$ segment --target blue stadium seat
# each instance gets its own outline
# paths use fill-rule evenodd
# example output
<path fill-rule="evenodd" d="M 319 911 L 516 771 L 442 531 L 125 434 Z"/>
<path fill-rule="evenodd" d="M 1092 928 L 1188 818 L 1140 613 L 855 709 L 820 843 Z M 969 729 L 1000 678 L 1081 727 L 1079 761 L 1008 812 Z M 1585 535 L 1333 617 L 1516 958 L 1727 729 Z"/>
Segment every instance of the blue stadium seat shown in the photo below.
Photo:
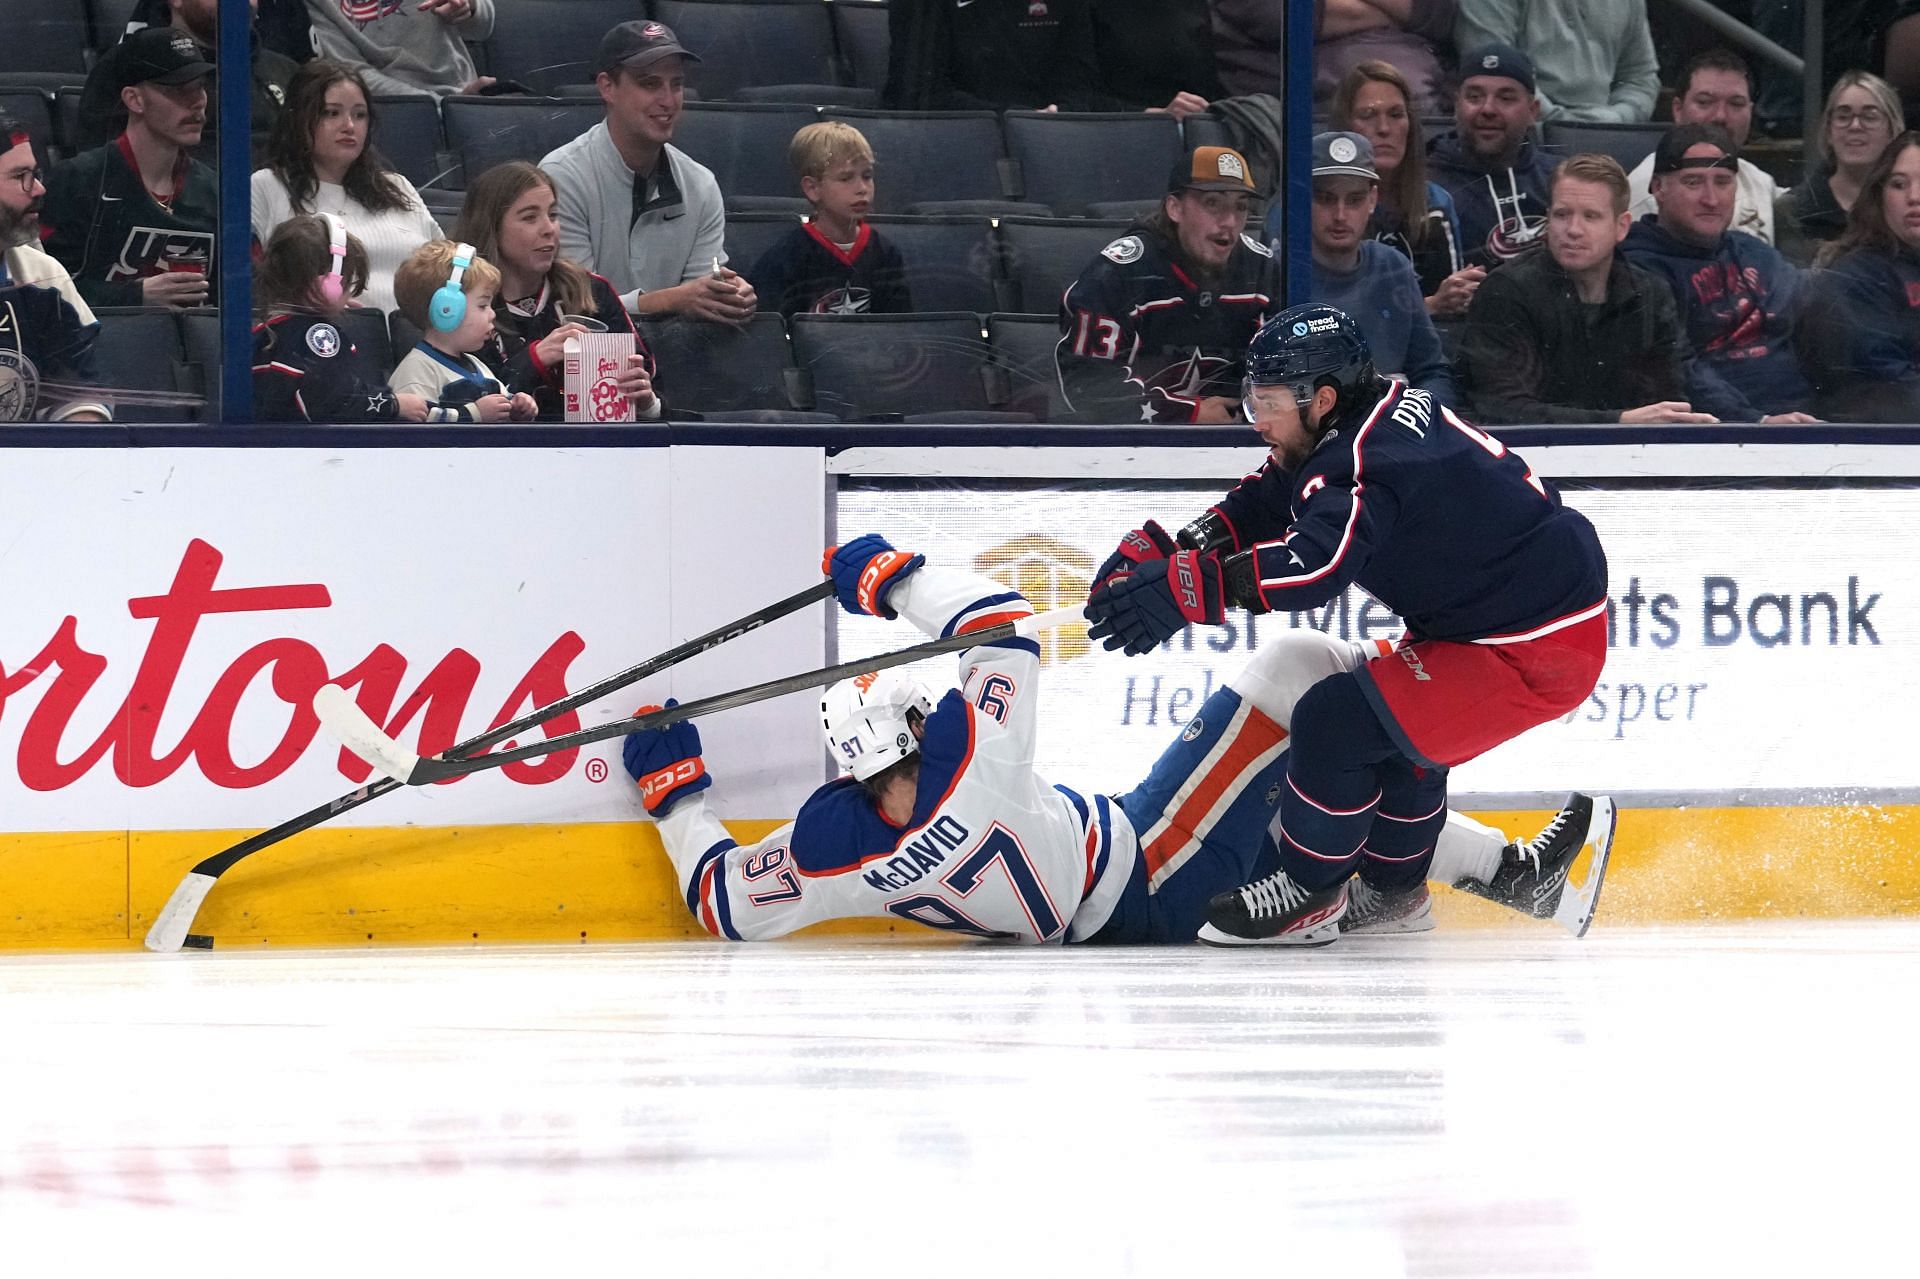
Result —
<path fill-rule="evenodd" d="M 1058 215 L 1078 215 L 1092 202 L 1154 198 L 1165 193 L 1168 173 L 1183 152 L 1179 126 L 1169 115 L 1140 113 L 1062 113 L 1009 111 L 1002 117 L 1009 153 L 1019 168 L 1022 199 L 1049 205 Z"/>
<path fill-rule="evenodd" d="M 1006 218 L 999 221 L 997 231 L 1001 248 L 1000 261 L 1003 272 L 1013 288 L 1007 309 L 1032 314 L 1055 314 L 1065 291 L 1103 248 L 1123 234 L 1130 223 L 1120 220 Z"/>
<path fill-rule="evenodd" d="M 520 82 L 538 93 L 554 93 L 563 84 L 587 83 L 594 79 L 593 60 L 602 36 L 616 24 L 644 16 L 635 0 L 510 0 L 497 5 L 493 31 L 487 42 L 491 75 Z"/>
<path fill-rule="evenodd" d="M 351 307 L 341 313 L 338 323 L 342 330 L 362 353 L 371 361 L 380 379 L 384 380 L 397 364 L 396 349 L 403 353 L 419 340 L 419 330 L 413 329 L 404 346 L 396 348 L 394 338 L 389 333 L 389 319 L 398 324 L 408 323 L 396 312 L 390 318 L 386 313 L 372 307 Z"/>
<path fill-rule="evenodd" d="M 984 313 L 995 309 L 995 251 L 990 220 L 978 216 L 908 217 L 882 215 L 870 219 L 874 229 L 902 254 L 915 311 Z"/>
<path fill-rule="evenodd" d="M 771 213 L 755 213 L 737 214 L 729 213 L 726 224 L 726 249 L 730 266 L 742 275 L 748 275 L 765 252 L 789 233 L 802 219 L 791 214 Z"/>
<path fill-rule="evenodd" d="M 1070 420 L 1072 415 L 1064 399 L 1054 354 L 1061 336 L 1056 315 L 994 313 L 987 317 L 988 340 L 994 366 L 1005 380 L 1003 399 L 1007 408 L 1027 414 L 1038 421 Z"/>
<path fill-rule="evenodd" d="M 448 158 L 443 144 L 438 100 L 428 94 L 376 95 L 372 104 L 374 125 L 371 142 L 395 169 L 421 190 L 436 185 L 461 185 L 462 169 Z"/>
<path fill-rule="evenodd" d="M 218 308 L 195 308 L 176 313 L 188 384 L 187 388 L 205 396 L 205 401 L 194 420 L 204 423 L 217 423 L 220 419 L 220 400 L 223 360 L 220 314 Z"/>
<path fill-rule="evenodd" d="M 139 4 L 139 0 L 86 0 L 86 6 L 89 11 L 89 45 L 96 51 L 104 52 L 118 43 Z"/>
<path fill-rule="evenodd" d="M 1555 158 L 1590 152 L 1609 155 L 1630 171 L 1655 150 L 1661 138 L 1672 126 L 1667 123 L 1624 124 L 1575 122 L 1550 122 L 1543 126 L 1544 149 Z"/>
<path fill-rule="evenodd" d="M 683 45 L 703 60 L 688 70 L 688 79 L 705 100 L 723 99 L 747 85 L 832 83 L 838 80 L 831 22 L 825 5 L 818 0 L 651 0 L 652 16 L 671 27 Z"/>
<path fill-rule="evenodd" d="M 35 157 L 43 167 L 50 166 L 58 157 L 52 150 L 55 140 L 52 113 L 52 94 L 42 90 L 23 87 L 19 88 L 0 88 L 0 108 L 23 124 L 32 140 Z"/>
<path fill-rule="evenodd" d="M 759 102 L 862 109 L 878 107 L 880 94 L 875 90 L 854 86 L 798 84 L 742 87 L 734 92 L 733 100 L 743 102 Z"/>
<path fill-rule="evenodd" d="M 743 411 L 791 412 L 796 404 L 790 393 L 792 362 L 785 324 L 779 315 L 762 311 L 744 328 L 675 317 L 647 317 L 638 324 L 656 359 L 656 385 L 669 410 L 691 410 L 715 417 Z"/>
<path fill-rule="evenodd" d="M 853 84 L 879 92 L 885 88 L 889 65 L 889 8 L 885 2 L 873 3 L 863 0 L 834 0 L 828 6 L 841 59 L 848 70 Z"/>
<path fill-rule="evenodd" d="M 86 54 L 90 44 L 89 22 L 81 0 L 36 0 L 32 3 L 11 5 L 4 40 L 0 40 L 0 72 L 73 73 L 75 85 L 83 82 L 87 68 Z"/>
<path fill-rule="evenodd" d="M 851 316 L 795 315 L 791 322 L 795 363 L 811 382 L 814 408 L 850 420 L 872 420 L 920 415 L 993 412 L 986 375 L 987 351 L 978 314 L 957 312 Z"/>
<path fill-rule="evenodd" d="M 193 378 L 182 376 L 185 358 L 174 313 L 167 308 L 101 307 L 93 309 L 101 325 L 93 350 L 96 377 L 102 386 L 173 392 L 191 385 Z M 124 422 L 182 422 L 192 420 L 191 410 L 131 404 L 116 406 L 115 419 Z"/>
<path fill-rule="evenodd" d="M 993 112 L 888 112 L 829 109 L 822 118 L 844 121 L 863 132 L 876 156 L 875 212 L 896 213 L 923 201 L 1008 199 L 1003 173 L 1007 166 L 999 119 Z"/>
<path fill-rule="evenodd" d="M 545 154 L 586 131 L 605 116 L 601 102 L 572 99 L 538 99 L 504 96 L 454 95 L 441 100 L 441 114 L 449 149 L 460 160 L 463 172 L 462 189 L 485 170 L 509 160 L 526 160 L 537 164 Z"/>
<path fill-rule="evenodd" d="M 688 103 L 676 128 L 672 144 L 713 171 L 724 196 L 798 197 L 798 181 L 787 165 L 787 149 L 795 132 L 818 119 L 818 113 L 810 106 L 777 104 L 710 103 Z"/>

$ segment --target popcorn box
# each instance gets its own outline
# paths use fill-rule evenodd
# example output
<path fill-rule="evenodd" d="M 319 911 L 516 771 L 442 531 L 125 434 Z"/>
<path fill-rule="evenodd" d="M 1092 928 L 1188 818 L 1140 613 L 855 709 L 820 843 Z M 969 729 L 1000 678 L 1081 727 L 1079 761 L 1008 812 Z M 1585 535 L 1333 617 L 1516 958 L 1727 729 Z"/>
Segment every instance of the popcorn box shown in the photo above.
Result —
<path fill-rule="evenodd" d="M 636 420 L 635 405 L 618 391 L 615 378 L 635 349 L 633 333 L 584 333 L 567 339 L 564 349 L 563 368 L 564 421 L 586 423 L 632 422 Z"/>

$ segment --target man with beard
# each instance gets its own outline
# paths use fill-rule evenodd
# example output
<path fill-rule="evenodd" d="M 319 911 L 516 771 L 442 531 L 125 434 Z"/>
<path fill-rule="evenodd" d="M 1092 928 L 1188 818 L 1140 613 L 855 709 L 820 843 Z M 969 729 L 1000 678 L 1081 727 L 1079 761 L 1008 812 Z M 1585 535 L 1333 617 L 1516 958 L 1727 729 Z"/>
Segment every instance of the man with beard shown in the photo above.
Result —
<path fill-rule="evenodd" d="M 1240 420 L 1237 394 L 1246 344 L 1283 296 L 1279 268 L 1269 248 L 1245 234 L 1254 188 L 1244 156 L 1228 147 L 1200 147 L 1175 165 L 1161 208 L 1105 248 L 1064 294 L 1059 317 L 1062 336 L 1055 353 L 1064 397 L 1078 421 L 1224 424 Z"/>
<path fill-rule="evenodd" d="M 1356 873 L 1367 901 L 1421 894 L 1446 814 L 1448 769 L 1582 705 L 1598 680 L 1607 647 L 1607 566 L 1596 532 L 1516 455 L 1425 392 L 1379 377 L 1359 328 L 1335 308 L 1311 304 L 1284 310 L 1256 335 L 1247 355 L 1246 409 L 1271 457 L 1201 518 L 1198 536 L 1158 558 L 1135 560 L 1123 542 L 1114 568 L 1088 599 L 1089 636 L 1134 655 L 1149 652 L 1192 623 L 1222 624 L 1228 605 L 1260 613 L 1321 608 L 1355 583 L 1404 619 L 1409 634 L 1390 651 L 1313 683 L 1295 703 L 1275 831 L 1280 869 L 1248 886 L 1212 898 L 1200 940 L 1225 945 L 1322 945 L 1337 939 Z"/>
<path fill-rule="evenodd" d="M 0 111 L 0 132 L 9 146 L 0 156 L 0 265 L 0 420 L 36 419 L 69 422 L 105 422 L 112 419 L 108 406 L 94 399 L 74 398 L 70 392 L 42 392 L 37 405 L 24 401 L 23 361 L 30 364 L 35 377 L 75 382 L 93 379 L 92 347 L 100 326 L 63 267 L 39 248 L 39 214 L 45 190 L 25 125 Z"/>
<path fill-rule="evenodd" d="M 213 69 L 190 36 L 168 28 L 153 28 L 130 35 L 119 50 L 120 98 L 128 113 L 127 130 L 111 143 L 78 155 L 54 169 L 45 202 L 46 248 L 66 266 L 89 304 L 191 307 L 206 303 L 210 295 L 218 205 L 215 174 L 188 153 L 200 140 L 208 112 L 207 76 Z"/>
<path fill-rule="evenodd" d="M 1461 61 L 1463 79 L 1455 99 L 1456 130 L 1434 140 L 1428 151 L 1429 176 L 1452 195 L 1461 226 L 1462 248 L 1470 264 L 1493 268 L 1537 243 L 1544 231 L 1553 163 L 1533 144 L 1528 133 L 1540 116 L 1532 61 L 1517 49 L 1496 43 L 1476 50 Z"/>

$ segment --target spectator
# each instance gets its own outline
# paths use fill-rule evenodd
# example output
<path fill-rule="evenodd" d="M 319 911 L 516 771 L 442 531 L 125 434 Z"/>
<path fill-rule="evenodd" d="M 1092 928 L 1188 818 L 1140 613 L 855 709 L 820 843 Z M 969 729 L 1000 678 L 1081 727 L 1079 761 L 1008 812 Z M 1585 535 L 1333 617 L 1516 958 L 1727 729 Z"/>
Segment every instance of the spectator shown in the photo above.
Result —
<path fill-rule="evenodd" d="M 741 323 L 753 315 L 757 297 L 745 280 L 726 266 L 724 202 L 714 174 L 669 143 L 684 108 L 685 66 L 700 60 L 683 48 L 670 28 L 658 22 L 629 21 L 613 27 L 601 41 L 596 58 L 596 85 L 607 112 L 603 121 L 544 157 L 540 167 L 553 178 L 560 204 L 560 253 L 611 282 L 629 311 L 644 314 L 675 313 L 706 320 Z"/>
<path fill-rule="evenodd" d="M 315 50 L 320 57 L 349 65 L 359 72 L 362 82 L 377 93 L 446 95 L 479 92 L 494 82 L 492 77 L 479 76 L 464 41 L 483 41 L 492 33 L 496 0 L 379 0 L 306 0 Z"/>
<path fill-rule="evenodd" d="M 0 312 L 10 319 L 0 331 L 0 367 L 10 367 L 17 357 L 29 362 L 37 376 L 71 382 L 94 381 L 92 349 L 100 326 L 64 268 L 39 247 L 39 215 L 45 191 L 28 132 L 22 123 L 0 110 L 0 135 L 8 145 L 0 155 L 0 264 Z M 110 407 L 99 399 L 69 391 L 43 393 L 38 404 L 26 403 L 24 397 L 0 396 L 0 420 L 15 421 L 31 416 L 44 421 L 103 422 L 111 420 Z"/>
<path fill-rule="evenodd" d="M 663 406 L 652 385 L 655 369 L 653 356 L 609 282 L 559 255 L 557 197 L 552 180 L 533 164 L 516 160 L 485 171 L 468 189 L 454 236 L 474 246 L 477 254 L 498 267 L 502 281 L 494 302 L 495 333 L 480 352 L 492 367 L 501 371 L 509 391 L 531 393 L 538 406 L 538 421 L 560 421 L 564 415 L 563 348 L 568 337 L 599 329 L 632 335 L 636 350 L 616 382 L 642 419 L 659 419 Z"/>
<path fill-rule="evenodd" d="M 874 195 L 873 153 L 863 134 L 842 122 L 819 122 L 799 129 L 789 147 L 789 162 L 812 209 L 811 221 L 796 224 L 787 235 L 764 252 L 749 275 L 762 307 L 789 317 L 796 312 L 842 314 L 909 312 L 913 306 L 901 254 L 864 220 Z"/>
<path fill-rule="evenodd" d="M 1615 250 L 1630 228 L 1627 176 L 1616 161 L 1603 155 L 1577 155 L 1563 162 L 1553 175 L 1545 243 L 1488 276 L 1470 305 L 1461 352 L 1461 368 L 1481 419 L 1490 423 L 1713 422 L 1712 415 L 1694 412 L 1686 397 L 1686 380 L 1678 318 L 1672 293 L 1659 279 L 1623 260 Z"/>
<path fill-rule="evenodd" d="M 1095 54 L 1104 93 L 1130 110 L 1167 111 L 1181 119 L 1209 108 L 1211 100 L 1225 96 L 1215 63 L 1207 0 L 1097 0 L 1092 9 Z"/>
<path fill-rule="evenodd" d="M 425 421 L 432 423 L 490 423 L 531 421 L 538 410 L 534 397 L 523 392 L 509 395 L 498 377 L 476 354 L 494 335 L 493 309 L 500 281 L 500 272 L 468 245 L 439 240 L 422 245 L 396 270 L 394 284 L 399 312 L 423 334 L 412 350 L 400 359 L 387 381 L 396 394 L 419 394 L 429 404 Z"/>
<path fill-rule="evenodd" d="M 1884 80 L 1866 71 L 1851 71 L 1841 76 L 1828 96 L 1820 130 L 1803 182 L 1789 191 L 1777 207 L 1776 220 L 1779 245 L 1789 259 L 1803 265 L 1810 263 L 1820 243 L 1835 240 L 1848 227 L 1848 214 L 1891 139 L 1906 128 L 1899 98 Z"/>
<path fill-rule="evenodd" d="M 1752 128 L 1754 107 L 1751 71 L 1743 59 L 1726 49 L 1711 49 L 1693 56 L 1682 71 L 1679 91 L 1672 100 L 1672 114 L 1676 125 L 1711 124 L 1727 131 L 1735 148 L 1744 148 Z M 1774 241 L 1774 204 L 1784 192 L 1769 173 L 1744 159 L 1739 159 L 1733 228 L 1773 245 Z M 1655 211 L 1655 202 L 1650 191 L 1655 157 L 1649 155 L 1628 175 L 1634 202 L 1629 211 L 1637 219 Z"/>
<path fill-rule="evenodd" d="M 1525 51 L 1537 71 L 1541 118 L 1548 120 L 1629 123 L 1649 120 L 1661 86 L 1644 0 L 1461 0 L 1453 35 L 1462 50 L 1500 42 Z M 1478 62 L 1472 57 L 1462 59 L 1462 74 L 1471 74 Z"/>
<path fill-rule="evenodd" d="M 1822 251 L 1822 266 L 1809 284 L 1809 300 L 1796 335 L 1796 346 L 1805 372 L 1817 390 L 1815 410 L 1827 420 L 1913 423 L 1920 420 L 1920 132 L 1907 132 L 1895 139 L 1869 174 L 1853 204 L 1846 232 Z"/>
<path fill-rule="evenodd" d="M 1278 264 L 1266 245 L 1244 234 L 1254 189 L 1244 156 L 1230 148 L 1199 147 L 1175 165 L 1161 207 L 1103 250 L 1064 294 L 1059 317 L 1062 336 L 1055 352 L 1063 393 L 1074 417 L 1089 422 L 1188 422 L 1218 424 L 1241 421 L 1240 392 L 1246 347 L 1252 336 L 1283 301 Z"/>
<path fill-rule="evenodd" d="M 272 127 L 283 107 L 287 89 L 299 66 L 295 61 L 255 40 L 251 58 L 251 110 L 252 156 L 255 164 L 262 163 Z M 117 95 L 117 46 L 106 52 L 87 77 L 79 107 L 79 146 L 101 146 L 125 128 L 126 112 Z M 164 26 L 191 36 L 200 47 L 203 60 L 215 63 L 218 0 L 152 0 L 136 7 L 124 34 Z M 196 156 L 213 166 L 217 163 L 217 112 L 210 107 Z M 210 103 L 217 96 L 213 78 L 209 80 Z M 259 0 L 251 0 L 256 12 Z"/>
<path fill-rule="evenodd" d="M 1126 103 L 1101 89 L 1090 0 L 966 0 L 902 0 L 891 7 L 889 71 L 882 103 L 897 110 L 980 110 L 1035 109 L 1081 111 L 1124 109 Z"/>
<path fill-rule="evenodd" d="M 276 226 L 254 266 L 254 298 L 262 321 L 254 326 L 252 358 L 254 414 L 262 422 L 421 422 L 428 406 L 421 395 L 391 393 L 365 356 L 338 325 L 339 316 L 367 282 L 368 260 L 363 247 L 334 214 L 297 215 Z"/>
<path fill-rule="evenodd" d="M 394 309 L 393 276 L 398 267 L 421 244 L 441 237 L 440 229 L 409 180 L 391 168 L 370 141 L 374 120 L 367 85 L 358 71 L 328 59 L 314 59 L 301 68 L 292 85 L 288 103 L 269 146 L 269 167 L 256 171 L 251 177 L 251 222 L 254 239 L 264 245 L 278 225 L 296 214 L 331 213 L 339 216 L 363 246 L 370 262 L 364 304 L 386 311 Z"/>
<path fill-rule="evenodd" d="M 1356 67 L 1365 62 L 1386 63 L 1405 77 L 1409 108 L 1417 115 L 1433 115 L 1445 112 L 1451 78 L 1452 34 L 1457 14 L 1456 0 L 1319 0 L 1314 49 L 1316 106 L 1325 106 Z"/>
<path fill-rule="evenodd" d="M 1444 404 L 1458 400 L 1451 372 L 1430 318 L 1420 302 L 1419 283 L 1407 258 L 1365 235 L 1378 197 L 1379 183 L 1369 142 L 1357 133 L 1329 132 L 1313 138 L 1311 239 L 1313 267 L 1308 300 L 1333 306 L 1351 316 L 1367 340 L 1377 370 L 1435 395 Z"/>
<path fill-rule="evenodd" d="M 218 206 L 215 173 L 188 154 L 199 141 L 208 111 L 207 76 L 212 69 L 190 36 L 158 27 L 129 36 L 119 50 L 119 95 L 129 115 L 126 129 L 115 141 L 77 155 L 54 170 L 42 217 L 46 248 L 65 265 L 90 306 L 129 305 L 188 307 L 204 304 L 210 295 Z"/>
<path fill-rule="evenodd" d="M 1815 421 L 1805 412 L 1813 392 L 1799 371 L 1791 346 L 1792 326 L 1799 303 L 1800 275 L 1773 247 L 1749 234 L 1730 230 L 1737 198 L 1737 153 L 1729 132 L 1715 124 L 1688 124 L 1675 127 L 1662 140 L 1654 155 L 1652 189 L 1658 212 L 1634 223 L 1619 250 L 1630 262 L 1663 279 L 1673 292 L 1692 357 L 1688 371 L 1693 403 L 1724 421 L 1800 423 Z"/>
<path fill-rule="evenodd" d="M 1358 63 L 1343 80 L 1332 101 L 1333 127 L 1365 135 L 1373 149 L 1375 170 L 1380 174 L 1379 200 L 1367 234 L 1412 260 L 1429 315 L 1447 318 L 1461 316 L 1486 271 L 1480 266 L 1462 266 L 1460 225 L 1450 193 L 1426 178 L 1426 145 L 1419 117 L 1411 111 L 1408 85 L 1395 68 L 1381 61 Z"/>
<path fill-rule="evenodd" d="M 1455 97 L 1455 131 L 1438 139 L 1428 148 L 1429 173 L 1452 196 L 1459 220 L 1467 261 L 1491 269 L 1535 244 L 1543 234 L 1552 164 L 1528 136 L 1541 111 L 1534 94 L 1534 68 L 1527 56 L 1510 47 L 1497 45 L 1478 48 L 1462 63 L 1470 72 Z"/>

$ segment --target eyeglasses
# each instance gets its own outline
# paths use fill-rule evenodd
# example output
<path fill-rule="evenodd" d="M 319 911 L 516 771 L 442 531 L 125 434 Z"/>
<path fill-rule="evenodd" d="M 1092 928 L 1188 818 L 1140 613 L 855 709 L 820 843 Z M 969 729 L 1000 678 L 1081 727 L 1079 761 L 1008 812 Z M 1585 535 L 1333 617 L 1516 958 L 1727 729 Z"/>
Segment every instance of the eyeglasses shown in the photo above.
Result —
<path fill-rule="evenodd" d="M 41 183 L 43 178 L 43 170 L 37 167 L 0 175 L 0 181 L 16 183 L 24 193 L 30 195 L 35 185 Z"/>
<path fill-rule="evenodd" d="M 1864 128 L 1875 128 L 1887 123 L 1888 115 L 1878 107 L 1869 106 L 1858 109 L 1837 106 L 1831 113 L 1831 121 L 1837 128 L 1847 128 L 1857 123 Z"/>

